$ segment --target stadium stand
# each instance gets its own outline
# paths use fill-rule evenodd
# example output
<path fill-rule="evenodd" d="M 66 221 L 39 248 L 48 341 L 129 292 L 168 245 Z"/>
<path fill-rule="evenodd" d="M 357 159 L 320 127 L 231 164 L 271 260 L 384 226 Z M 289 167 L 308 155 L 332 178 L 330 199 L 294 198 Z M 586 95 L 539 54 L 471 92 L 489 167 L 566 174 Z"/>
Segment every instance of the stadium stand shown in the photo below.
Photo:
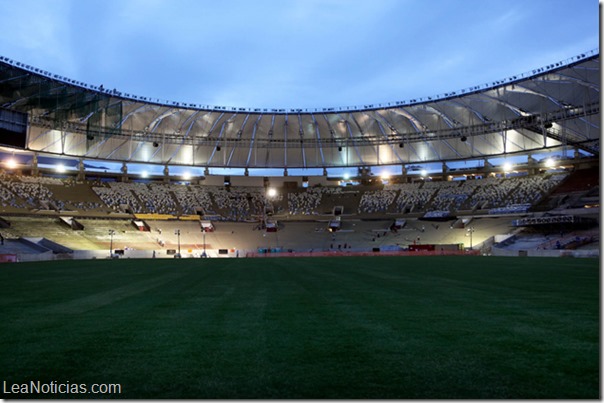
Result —
<path fill-rule="evenodd" d="M 518 81 L 498 82 L 460 94 L 385 105 L 306 111 L 232 109 L 229 118 L 223 108 L 206 109 L 178 104 L 147 104 L 146 99 L 128 98 L 47 75 L 4 57 L 0 62 L 1 95 L 6 117 L 27 119 L 30 142 L 19 154 L 20 163 L 5 164 L 0 172 L 0 212 L 4 221 L 0 233 L 5 254 L 9 255 L 11 244 L 23 256 L 25 248 L 19 238 L 42 238 L 73 250 L 72 256 L 103 257 L 114 241 L 125 257 L 172 256 L 180 244 L 186 257 L 210 250 L 214 255 L 239 256 L 260 251 L 393 252 L 410 249 L 437 250 L 436 245 L 458 245 L 460 250 L 477 248 L 482 253 L 518 253 L 530 245 L 532 252 L 577 251 L 599 245 L 599 237 L 586 233 L 599 225 L 599 59 L 597 50 L 518 78 L 527 91 L 511 91 Z M 127 172 L 130 163 L 163 165 L 164 174 L 145 178 Z M 204 175 L 186 181 L 171 175 L 169 166 L 191 165 L 204 169 Z M 71 159 L 78 168 L 61 173 L 37 163 L 42 158 Z M 376 166 L 396 166 L 401 174 L 377 178 L 370 170 Z M 120 164 L 123 168 L 110 170 L 86 166 L 86 158 Z M 287 173 L 287 169 L 323 169 L 323 176 L 299 177 Z M 283 169 L 283 176 L 253 177 L 247 169 L 276 169 Z M 354 178 L 332 176 L 326 171 L 336 168 L 358 171 Z M 243 169 L 242 176 L 210 174 L 213 168 Z M 570 222 L 548 222 L 543 213 L 553 213 L 570 218 Z M 525 158 L 512 168 L 492 165 L 496 159 L 508 161 Z M 422 172 L 423 166 L 442 164 L 442 172 Z M 212 233 L 201 232 L 201 220 L 216 227 Z M 555 240 L 556 225 L 572 226 Z M 180 132 L 183 120 L 191 122 L 186 138 Z M 472 167 L 452 168 L 453 162 L 470 162 Z M 312 127 L 312 141 L 305 140 L 305 128 Z M 219 137 L 214 138 L 209 127 L 221 127 Z M 517 226 L 512 223 L 521 219 L 536 225 Z M 258 116 L 255 124 L 245 124 L 252 113 Z M 138 151 L 147 148 L 156 150 L 152 157 Z M 49 95 L 57 102 L 47 104 L 40 101 Z M 547 74 L 549 90 L 544 89 L 543 74 Z M 541 154 L 560 154 L 547 161 Z M 277 194 L 268 197 L 269 182 Z M 337 223 L 337 231 L 329 231 L 329 223 Z M 67 87 L 69 95 L 55 95 Z M 546 104 L 533 101 L 540 94 Z M 110 112 L 103 105 L 116 105 Z M 16 155 L 3 147 L 2 153 Z M 287 119 L 293 112 L 299 119 Z"/>
<path fill-rule="evenodd" d="M 524 233 L 513 222 L 569 225 L 531 212 L 545 198 L 558 197 L 557 189 L 563 184 L 565 189 L 599 198 L 587 186 L 584 176 L 557 172 L 553 174 L 543 174 L 454 181 L 432 181 L 372 186 L 319 186 L 303 189 L 282 187 L 274 198 L 267 197 L 264 188 L 252 186 L 222 186 L 152 182 L 143 183 L 110 181 L 105 183 L 13 175 L 1 175 L 0 186 L 5 224 L 0 232 L 6 243 L 0 252 L 19 254 L 22 261 L 28 253 L 42 253 L 24 245 L 20 238 L 43 238 L 74 251 L 70 256 L 105 257 L 112 241 L 115 249 L 124 251 L 123 257 L 149 257 L 154 250 L 156 257 L 172 257 L 166 252 L 177 250 L 178 241 L 174 231 L 181 230 L 180 244 L 183 257 L 198 257 L 205 251 L 211 256 L 218 256 L 217 250 L 228 251 L 223 256 L 285 252 L 319 252 L 358 253 L 377 250 L 392 252 L 422 245 L 461 245 L 487 253 L 518 253 L 528 248 L 540 253 L 578 251 L 593 254 L 600 237 L 577 228 L 570 234 L 554 237 L 558 231 L 549 229 L 549 235 Z M 330 233 L 328 224 L 335 206 L 345 206 L 337 231 Z M 272 214 L 275 232 L 268 232 L 257 224 L 265 218 L 265 212 Z M 200 221 L 210 215 L 215 216 L 208 223 L 217 222 L 214 232 L 202 233 Z M 513 234 L 504 244 L 495 242 L 495 234 Z M 392 213 L 405 222 L 405 226 L 393 227 Z M 132 222 L 146 222 L 149 231 L 140 231 Z M 64 207 L 57 209 L 43 209 L 45 202 Z M 74 231 L 69 223 L 77 218 L 78 230 Z M 577 218 L 568 218 L 574 223 L 590 221 Z M 514 203 L 520 200 L 531 200 L 533 203 Z M 446 221 L 421 221 L 439 218 Z M 45 258 L 54 258 L 45 252 Z"/>

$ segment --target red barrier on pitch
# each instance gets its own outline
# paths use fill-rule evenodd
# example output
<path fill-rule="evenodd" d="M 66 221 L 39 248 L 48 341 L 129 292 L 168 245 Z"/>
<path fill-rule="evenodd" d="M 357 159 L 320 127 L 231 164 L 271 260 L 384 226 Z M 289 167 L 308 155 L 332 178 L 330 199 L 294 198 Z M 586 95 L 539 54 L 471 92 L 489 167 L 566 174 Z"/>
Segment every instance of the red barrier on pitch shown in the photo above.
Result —
<path fill-rule="evenodd" d="M 369 256 L 437 256 L 472 255 L 480 255 L 480 250 L 475 250 L 461 251 L 453 250 L 435 251 L 423 250 L 421 251 L 386 251 L 374 252 L 370 251 L 362 252 L 326 251 L 308 252 L 291 252 L 269 253 L 248 252 L 245 257 L 257 258 L 272 257 L 336 257 Z"/>
<path fill-rule="evenodd" d="M 17 255 L 15 254 L 0 254 L 0 263 L 11 262 L 17 262 Z"/>

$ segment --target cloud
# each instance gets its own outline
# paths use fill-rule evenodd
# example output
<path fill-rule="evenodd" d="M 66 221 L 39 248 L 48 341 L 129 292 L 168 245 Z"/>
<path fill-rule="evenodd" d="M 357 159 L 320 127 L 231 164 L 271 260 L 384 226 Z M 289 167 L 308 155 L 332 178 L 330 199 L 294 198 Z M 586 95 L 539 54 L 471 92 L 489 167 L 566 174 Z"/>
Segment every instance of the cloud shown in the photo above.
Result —
<path fill-rule="evenodd" d="M 513 29 L 515 25 L 516 25 L 526 20 L 526 15 L 521 12 L 516 8 L 513 8 L 502 14 L 496 17 L 494 21 L 490 26 L 493 28 L 498 28 Z"/>

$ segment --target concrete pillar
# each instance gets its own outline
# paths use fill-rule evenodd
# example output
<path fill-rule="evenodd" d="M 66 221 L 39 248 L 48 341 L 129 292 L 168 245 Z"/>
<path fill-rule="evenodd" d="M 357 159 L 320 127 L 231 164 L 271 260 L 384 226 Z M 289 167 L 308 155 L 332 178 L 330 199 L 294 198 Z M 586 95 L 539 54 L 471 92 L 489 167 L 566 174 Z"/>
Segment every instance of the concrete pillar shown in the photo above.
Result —
<path fill-rule="evenodd" d="M 169 169 L 167 165 L 165 165 L 163 172 L 164 177 L 163 178 L 164 183 L 168 183 L 170 182 L 169 173 Z"/>
<path fill-rule="evenodd" d="M 84 181 L 85 179 L 85 172 L 84 163 L 82 158 L 80 158 L 78 164 L 78 168 L 77 181 Z"/>
<path fill-rule="evenodd" d="M 35 177 L 39 176 L 38 159 L 38 154 L 36 153 L 33 154 L 32 163 L 32 176 L 36 176 Z"/>
<path fill-rule="evenodd" d="M 122 165 L 121 171 L 122 173 L 122 182 L 128 182 L 128 173 L 127 164 L 124 162 Z"/>

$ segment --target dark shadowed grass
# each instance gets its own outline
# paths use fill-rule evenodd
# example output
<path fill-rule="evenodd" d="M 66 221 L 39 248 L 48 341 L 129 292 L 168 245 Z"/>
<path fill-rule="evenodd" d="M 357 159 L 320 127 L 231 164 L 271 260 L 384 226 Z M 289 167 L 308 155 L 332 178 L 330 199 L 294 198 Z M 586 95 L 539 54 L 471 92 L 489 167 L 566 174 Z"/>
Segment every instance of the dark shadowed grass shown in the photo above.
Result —
<path fill-rule="evenodd" d="M 7 385 L 35 381 L 78 384 L 121 383 L 122 398 L 363 398 L 367 399 L 460 398 L 599 398 L 599 261 L 588 259 L 558 259 L 471 257 L 357 257 L 341 258 L 75 261 L 0 265 L 0 313 L 0 372 Z M 51 397 L 98 397 L 90 394 Z"/>

